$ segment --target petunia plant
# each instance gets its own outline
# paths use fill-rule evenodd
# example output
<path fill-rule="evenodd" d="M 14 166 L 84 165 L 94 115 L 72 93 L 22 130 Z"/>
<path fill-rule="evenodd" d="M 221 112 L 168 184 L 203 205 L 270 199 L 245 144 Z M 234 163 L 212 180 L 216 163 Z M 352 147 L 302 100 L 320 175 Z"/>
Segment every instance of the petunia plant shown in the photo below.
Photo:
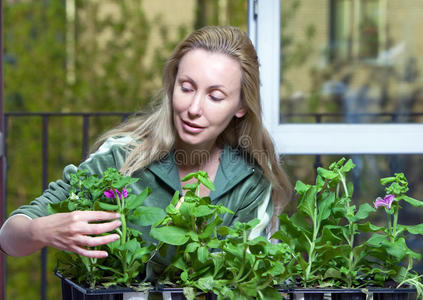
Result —
<path fill-rule="evenodd" d="M 217 295 L 219 299 L 281 299 L 281 295 L 273 286 L 276 278 L 286 278 L 288 273 L 285 266 L 292 258 L 287 249 L 270 243 L 264 236 L 248 239 L 250 232 L 260 221 L 255 218 L 247 223 L 236 222 L 232 227 L 220 226 L 222 222 L 221 215 L 234 213 L 222 205 L 212 203 L 208 196 L 201 197 L 199 193 L 199 187 L 201 183 L 210 190 L 214 190 L 214 186 L 204 171 L 188 174 L 183 180 L 196 179 L 194 183 L 186 184 L 183 188 L 186 192 L 182 199 L 177 192 L 166 210 L 167 216 L 153 226 L 150 234 L 160 242 L 159 246 L 163 250 L 167 250 L 166 244 L 175 246 L 172 261 L 165 271 L 162 277 L 162 283 L 170 283 L 184 288 L 184 293 L 187 299 L 195 299 L 197 292 L 212 292 Z"/>
<path fill-rule="evenodd" d="M 420 259 L 420 255 L 409 249 L 406 243 L 407 234 L 423 234 L 423 224 L 408 226 L 398 224 L 398 214 L 401 207 L 400 202 L 403 201 L 415 207 L 423 206 L 422 202 L 407 196 L 408 184 L 404 175 L 400 172 L 394 176 L 381 179 L 381 183 L 386 186 L 385 190 L 386 194 L 369 203 L 362 204 L 358 207 L 352 204 L 353 184 L 347 181 L 348 174 L 354 167 L 353 161 L 343 158 L 331 164 L 328 169 L 318 168 L 315 183 L 309 184 L 298 181 L 295 187 L 298 196 L 297 211 L 290 216 L 285 213 L 280 215 L 280 230 L 272 236 L 289 247 L 295 261 L 287 266 L 291 275 L 290 280 L 282 283 L 298 287 L 328 287 L 350 288 L 385 287 L 389 281 L 395 284 L 390 287 L 414 286 L 421 296 L 423 291 L 421 276 L 413 271 L 413 261 Z M 368 219 L 378 209 L 384 208 L 388 218 L 387 227 L 375 226 Z"/>
<path fill-rule="evenodd" d="M 373 231 L 377 231 L 370 238 L 366 243 L 372 250 L 368 252 L 374 257 L 378 267 L 375 276 L 381 281 L 385 282 L 391 279 L 396 283 L 396 287 L 400 287 L 406 285 L 413 285 L 417 290 L 419 295 L 423 295 L 423 285 L 421 281 L 423 275 L 417 274 L 413 269 L 414 262 L 421 259 L 421 254 L 415 252 L 408 247 L 406 241 L 409 236 L 414 234 L 423 235 L 423 224 L 413 225 L 403 225 L 399 224 L 399 213 L 402 207 L 402 203 L 418 208 L 423 206 L 423 202 L 405 195 L 409 189 L 407 180 L 403 173 L 395 173 L 394 176 L 383 178 L 380 181 L 385 188 L 385 193 L 384 197 L 378 197 L 373 204 L 375 208 L 383 207 L 387 215 L 387 223 L 386 227 L 379 227 L 373 226 Z"/>
<path fill-rule="evenodd" d="M 135 183 L 138 179 L 123 175 L 114 168 L 108 168 L 101 177 L 96 174 L 92 175 L 86 170 L 79 170 L 70 176 L 70 183 L 71 187 L 68 198 L 63 201 L 49 205 L 48 209 L 50 213 L 60 213 L 80 210 L 87 211 L 96 210 L 111 211 L 119 213 L 122 226 L 116 230 L 120 237 L 117 241 L 105 245 L 94 247 L 108 252 L 108 257 L 103 259 L 89 258 L 69 252 L 59 252 L 58 257 L 58 264 L 57 269 L 61 274 L 89 287 L 93 288 L 99 285 L 106 286 L 114 285 L 129 286 L 139 283 L 140 279 L 139 275 L 143 271 L 145 264 L 153 254 L 154 246 L 144 241 L 141 232 L 129 225 L 149 226 L 164 216 L 164 212 L 160 208 L 143 206 L 144 201 L 151 194 L 151 189 L 147 187 L 144 191 L 137 195 L 131 193 L 130 185 Z"/>
<path fill-rule="evenodd" d="M 285 213 L 279 216 L 280 222 L 280 230 L 273 235 L 273 237 L 288 245 L 294 255 L 296 264 L 292 264 L 291 271 L 293 284 L 304 287 L 323 286 L 332 286 L 355 287 L 360 286 L 363 272 L 369 268 L 363 250 L 363 246 L 356 244 L 359 224 L 375 209 L 368 204 L 362 204 L 358 209 L 351 203 L 353 194 L 353 185 L 347 182 L 347 175 L 355 166 L 352 161 L 343 158 L 337 162 L 332 163 L 328 169 L 318 168 L 315 184 L 312 185 L 297 181 L 295 188 L 298 195 L 297 212 L 290 216 Z"/>

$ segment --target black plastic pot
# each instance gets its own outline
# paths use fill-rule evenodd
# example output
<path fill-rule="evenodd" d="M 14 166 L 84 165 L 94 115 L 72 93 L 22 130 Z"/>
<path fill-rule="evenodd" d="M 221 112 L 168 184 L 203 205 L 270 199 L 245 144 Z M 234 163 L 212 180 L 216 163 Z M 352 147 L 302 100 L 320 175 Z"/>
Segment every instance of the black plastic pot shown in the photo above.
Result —
<path fill-rule="evenodd" d="M 409 299 L 411 295 L 415 295 L 417 290 L 413 289 L 372 289 L 373 295 L 373 300 L 407 300 Z"/>
<path fill-rule="evenodd" d="M 55 273 L 61 280 L 62 296 L 62 300 L 123 300 L 123 296 L 125 293 L 134 292 L 134 290 L 129 288 L 120 287 L 116 287 L 93 289 L 83 287 L 70 280 L 64 277 L 59 273 Z"/>
<path fill-rule="evenodd" d="M 279 289 L 280 292 L 289 296 L 289 299 L 295 299 L 297 294 L 303 294 L 305 300 L 321 300 L 325 299 L 325 296 L 329 296 L 333 300 L 366 300 L 366 294 L 359 289 L 320 289 L 294 289 L 290 290 L 284 289 Z M 367 291 L 373 295 L 373 300 L 406 300 L 410 299 L 410 296 L 416 294 L 416 289 L 391 289 L 375 288 L 371 288 Z"/>
<path fill-rule="evenodd" d="M 64 277 L 59 273 L 55 273 L 61 280 L 62 296 L 62 300 L 123 300 L 126 293 L 131 293 L 135 291 L 129 288 L 120 287 L 116 287 L 93 289 L 86 288 Z M 151 289 L 149 293 L 160 294 L 164 299 L 179 300 L 187 300 L 183 293 L 183 288 L 157 288 L 155 289 Z M 217 300 L 217 296 L 210 293 L 205 295 L 205 300 Z"/>
<path fill-rule="evenodd" d="M 186 300 L 186 298 L 183 293 L 183 289 L 181 288 L 169 288 L 159 287 L 154 291 L 162 293 L 164 300 L 165 296 L 164 295 L 166 294 L 171 296 L 171 300 Z M 208 294 L 204 294 L 204 298 L 202 299 L 209 300 L 217 300 L 217 295 L 210 293 L 206 293 Z"/>

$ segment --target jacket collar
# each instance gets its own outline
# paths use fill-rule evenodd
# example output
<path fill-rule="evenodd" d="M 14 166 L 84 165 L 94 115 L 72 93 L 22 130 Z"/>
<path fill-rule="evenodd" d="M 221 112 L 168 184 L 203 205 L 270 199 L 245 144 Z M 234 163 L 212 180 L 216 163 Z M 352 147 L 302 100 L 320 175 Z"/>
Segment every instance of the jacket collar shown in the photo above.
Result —
<path fill-rule="evenodd" d="M 225 193 L 249 175 L 255 171 L 253 165 L 248 163 L 237 150 L 225 144 L 221 157 L 221 161 L 215 178 L 214 184 L 217 189 L 209 194 L 212 201 Z M 178 170 L 174 156 L 174 151 L 172 150 L 162 159 L 153 163 L 147 168 L 175 191 L 179 190 L 181 194 L 182 191 L 180 183 Z"/>

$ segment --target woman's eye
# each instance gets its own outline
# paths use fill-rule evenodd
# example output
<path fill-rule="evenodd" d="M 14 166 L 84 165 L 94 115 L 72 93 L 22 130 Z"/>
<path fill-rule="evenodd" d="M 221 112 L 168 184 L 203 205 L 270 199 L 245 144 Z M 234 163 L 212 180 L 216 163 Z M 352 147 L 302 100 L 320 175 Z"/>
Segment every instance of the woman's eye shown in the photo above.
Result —
<path fill-rule="evenodd" d="M 191 85 L 184 83 L 182 85 L 181 83 L 181 88 L 182 92 L 188 92 L 192 91 L 192 89 Z"/>
<path fill-rule="evenodd" d="M 220 92 L 215 91 L 212 93 L 210 93 L 209 97 L 214 101 L 220 101 L 224 99 L 224 94 Z"/>

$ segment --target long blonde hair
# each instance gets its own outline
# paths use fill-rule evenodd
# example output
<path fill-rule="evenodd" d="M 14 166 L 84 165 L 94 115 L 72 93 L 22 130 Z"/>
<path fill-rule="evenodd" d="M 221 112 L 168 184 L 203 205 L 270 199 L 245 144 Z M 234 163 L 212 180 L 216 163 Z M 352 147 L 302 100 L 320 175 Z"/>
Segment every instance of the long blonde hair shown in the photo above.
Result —
<path fill-rule="evenodd" d="M 257 54 L 247 34 L 236 27 L 226 26 L 206 26 L 192 33 L 176 47 L 164 66 L 163 77 L 163 85 L 160 96 L 161 102 L 154 111 L 136 118 L 107 133 L 100 138 L 96 145 L 101 144 L 105 139 L 111 136 L 117 136 L 128 135 L 132 136 L 135 142 L 131 147 L 127 158 L 121 169 L 122 173 L 131 174 L 137 170 L 144 168 L 153 162 L 162 158 L 174 147 L 176 133 L 173 123 L 171 100 L 179 63 L 182 57 L 192 49 L 202 49 L 227 55 L 233 58 L 240 63 L 242 75 L 241 84 L 241 101 L 248 112 L 241 118 L 234 118 L 218 139 L 221 143 L 230 145 L 240 150 L 259 165 L 262 169 L 266 178 L 271 182 L 273 190 L 274 216 L 280 213 L 290 197 L 291 189 L 287 176 L 279 164 L 272 140 L 263 125 L 261 117 L 259 67 Z M 136 142 L 142 140 L 142 143 Z"/>

